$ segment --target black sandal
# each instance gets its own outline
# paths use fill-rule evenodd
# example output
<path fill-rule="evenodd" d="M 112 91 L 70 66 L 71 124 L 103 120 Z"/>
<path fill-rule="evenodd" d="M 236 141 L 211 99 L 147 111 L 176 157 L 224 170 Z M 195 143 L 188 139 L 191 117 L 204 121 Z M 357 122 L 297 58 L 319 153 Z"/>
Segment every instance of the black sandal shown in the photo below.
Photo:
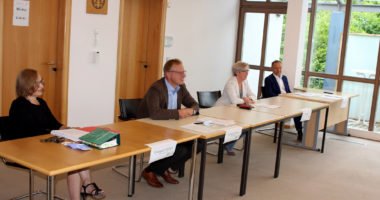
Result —
<path fill-rule="evenodd" d="M 87 196 L 89 196 L 93 199 L 99 200 L 105 198 L 105 195 L 102 189 L 99 188 L 96 184 L 97 183 L 89 183 L 91 184 L 83 185 L 82 186 L 83 192 L 81 192 L 81 195 L 84 200 L 85 200 Z M 91 188 L 91 185 L 94 189 L 89 192 L 87 192 L 87 188 L 90 186 Z"/>

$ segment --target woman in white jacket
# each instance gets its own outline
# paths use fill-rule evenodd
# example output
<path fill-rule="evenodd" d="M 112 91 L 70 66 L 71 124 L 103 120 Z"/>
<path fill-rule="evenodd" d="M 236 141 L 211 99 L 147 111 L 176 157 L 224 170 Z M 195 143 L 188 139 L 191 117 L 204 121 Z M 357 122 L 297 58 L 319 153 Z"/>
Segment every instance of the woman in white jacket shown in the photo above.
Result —
<path fill-rule="evenodd" d="M 252 91 L 249 86 L 247 79 L 246 81 L 249 71 L 249 64 L 244 62 L 238 61 L 232 67 L 233 76 L 229 79 L 225 85 L 222 96 L 219 98 L 215 104 L 217 106 L 235 104 L 250 104 L 254 103 L 256 99 L 256 95 Z M 225 149 L 228 155 L 235 155 L 233 148 L 236 142 L 236 140 L 225 145 Z"/>

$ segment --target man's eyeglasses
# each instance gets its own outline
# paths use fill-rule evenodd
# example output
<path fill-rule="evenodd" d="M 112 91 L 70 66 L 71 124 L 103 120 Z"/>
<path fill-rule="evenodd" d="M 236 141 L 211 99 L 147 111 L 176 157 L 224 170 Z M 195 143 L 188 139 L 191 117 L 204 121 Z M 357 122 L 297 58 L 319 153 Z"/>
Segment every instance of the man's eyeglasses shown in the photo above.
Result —
<path fill-rule="evenodd" d="M 186 73 L 186 71 L 177 71 L 171 70 L 168 72 L 172 72 L 180 75 L 185 75 Z"/>

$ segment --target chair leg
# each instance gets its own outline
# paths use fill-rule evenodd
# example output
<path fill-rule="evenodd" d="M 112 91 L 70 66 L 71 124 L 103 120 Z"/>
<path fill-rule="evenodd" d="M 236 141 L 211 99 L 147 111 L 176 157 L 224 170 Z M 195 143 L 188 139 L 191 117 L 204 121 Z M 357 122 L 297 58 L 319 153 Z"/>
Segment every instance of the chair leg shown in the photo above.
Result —
<path fill-rule="evenodd" d="M 275 123 L 274 135 L 273 139 L 273 143 L 276 143 L 277 137 L 278 130 L 277 132 L 278 128 L 278 123 Z"/>
<path fill-rule="evenodd" d="M 23 195 L 16 197 L 10 199 L 13 200 L 17 200 L 24 199 L 29 197 L 29 199 L 33 199 L 34 196 L 39 195 L 47 195 L 47 193 L 43 191 L 39 191 L 41 190 L 34 191 L 34 171 L 31 169 L 29 169 L 29 190 L 28 194 Z M 65 200 L 64 199 L 58 196 L 54 196 L 54 199 L 63 200 Z"/>
<path fill-rule="evenodd" d="M 32 195 L 34 188 L 34 173 L 32 169 L 29 169 L 29 197 L 32 197 Z"/>
<path fill-rule="evenodd" d="M 220 144 L 216 141 L 211 141 L 207 142 L 207 146 L 208 145 L 216 144 L 218 145 Z M 207 151 L 206 153 L 214 156 L 217 156 L 218 154 L 214 152 Z"/>

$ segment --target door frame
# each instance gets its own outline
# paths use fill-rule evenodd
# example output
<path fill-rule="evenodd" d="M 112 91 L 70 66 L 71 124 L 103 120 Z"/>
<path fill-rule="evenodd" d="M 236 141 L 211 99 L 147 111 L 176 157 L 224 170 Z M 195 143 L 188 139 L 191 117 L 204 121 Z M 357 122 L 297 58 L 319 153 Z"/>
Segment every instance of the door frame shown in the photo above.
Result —
<path fill-rule="evenodd" d="M 63 38 L 62 47 L 56 52 L 62 52 L 62 56 L 57 56 L 58 59 L 61 58 L 60 62 L 62 63 L 62 68 L 61 91 L 61 107 L 60 109 L 61 113 L 60 118 L 61 123 L 66 124 L 67 122 L 67 113 L 68 91 L 68 80 L 69 64 L 70 42 L 71 18 L 72 0 L 62 0 L 65 2 L 61 4 L 64 5 L 64 8 L 60 8 L 59 13 L 59 20 L 63 20 L 63 24 L 61 24 L 63 32 L 62 37 Z M 3 70 L 3 32 L 4 26 L 3 28 L 4 22 L 4 0 L 0 0 L 0 93 L 2 94 L 3 88 L 2 84 Z M 2 98 L 0 98 L 0 113 L 2 110 Z"/>
<path fill-rule="evenodd" d="M 153 5 L 149 3 L 150 9 L 154 10 L 159 12 L 160 17 L 161 23 L 155 27 L 151 34 L 158 35 L 160 36 L 159 40 L 156 45 L 157 45 L 155 54 L 158 54 L 157 57 L 159 60 L 154 59 L 149 53 L 147 53 L 145 62 L 149 65 L 152 65 L 156 70 L 153 78 L 158 79 L 162 76 L 162 67 L 164 51 L 164 40 L 166 23 L 166 19 L 168 0 L 159 0 L 159 3 Z M 123 65 L 122 58 L 124 51 L 125 53 L 125 48 L 123 44 L 123 39 L 127 33 L 124 32 L 125 20 L 127 13 L 124 8 L 126 4 L 126 0 L 120 0 L 119 21 L 118 43 L 117 52 L 117 57 L 116 80 L 115 88 L 114 121 L 117 122 L 118 120 L 118 113 L 120 112 L 119 105 L 120 92 L 121 88 L 122 72 Z M 160 4 L 161 6 L 159 11 L 153 6 Z M 151 61 L 154 60 L 154 62 Z"/>

